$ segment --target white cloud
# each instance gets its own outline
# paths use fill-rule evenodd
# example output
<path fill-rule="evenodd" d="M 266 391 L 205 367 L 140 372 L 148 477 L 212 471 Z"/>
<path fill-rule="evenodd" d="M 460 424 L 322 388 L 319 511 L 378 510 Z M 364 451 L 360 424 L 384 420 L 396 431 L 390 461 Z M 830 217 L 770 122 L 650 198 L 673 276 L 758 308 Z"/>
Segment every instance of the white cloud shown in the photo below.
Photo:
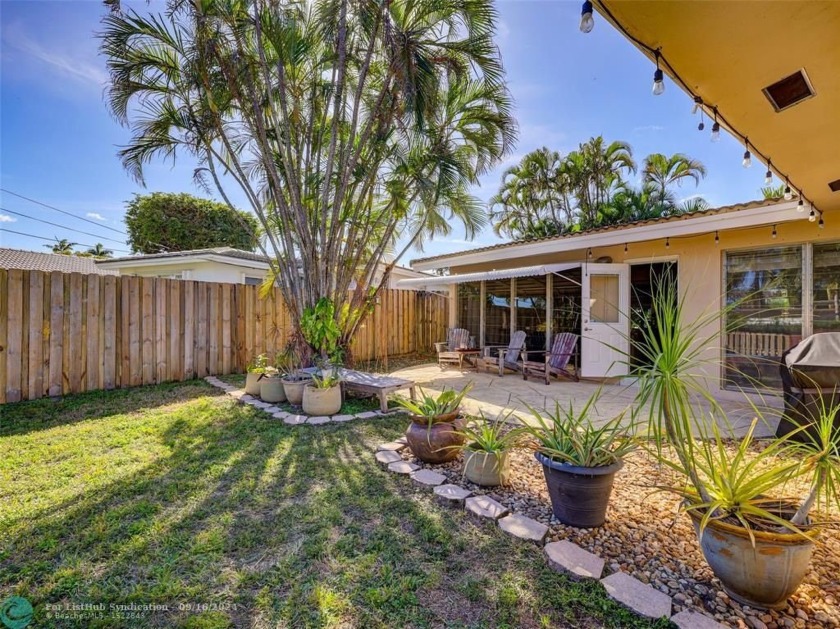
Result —
<path fill-rule="evenodd" d="M 107 220 L 105 217 L 98 213 L 94 212 L 88 212 L 87 211 L 86 216 L 95 220 L 101 221 L 105 221 Z"/>
<path fill-rule="evenodd" d="M 0 223 L 10 223 L 15 222 L 18 220 L 17 219 L 11 216 L 3 214 L 0 214 Z"/>
<path fill-rule="evenodd" d="M 87 55 L 78 50 L 74 51 L 67 48 L 60 49 L 53 40 L 49 42 L 50 48 L 31 38 L 24 30 L 20 23 L 14 23 L 7 26 L 3 31 L 4 43 L 16 50 L 23 53 L 43 66 L 47 66 L 54 73 L 83 84 L 91 85 L 101 88 L 106 82 L 108 78 L 104 68 L 98 65 Z"/>
<path fill-rule="evenodd" d="M 665 130 L 665 127 L 657 125 L 647 125 L 643 126 L 634 127 L 633 133 L 640 133 L 659 132 Z"/>

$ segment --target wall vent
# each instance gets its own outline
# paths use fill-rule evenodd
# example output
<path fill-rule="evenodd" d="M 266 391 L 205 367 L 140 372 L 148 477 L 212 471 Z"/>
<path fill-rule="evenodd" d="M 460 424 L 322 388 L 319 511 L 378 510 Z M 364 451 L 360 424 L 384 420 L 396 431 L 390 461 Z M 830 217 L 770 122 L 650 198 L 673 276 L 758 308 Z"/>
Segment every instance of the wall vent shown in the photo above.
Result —
<path fill-rule="evenodd" d="M 763 92 L 777 113 L 810 98 L 816 94 L 804 70 L 799 70 L 793 74 L 784 78 L 769 86 L 763 88 Z"/>
<path fill-rule="evenodd" d="M 838 179 L 828 183 L 830 189 L 834 192 L 840 192 L 840 179 Z"/>

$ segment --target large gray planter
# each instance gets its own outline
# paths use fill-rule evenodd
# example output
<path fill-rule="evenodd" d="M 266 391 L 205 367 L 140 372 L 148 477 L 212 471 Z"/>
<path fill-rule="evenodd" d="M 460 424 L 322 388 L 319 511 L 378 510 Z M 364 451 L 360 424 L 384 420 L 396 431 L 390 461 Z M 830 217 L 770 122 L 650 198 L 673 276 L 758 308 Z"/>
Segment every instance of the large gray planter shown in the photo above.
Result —
<path fill-rule="evenodd" d="M 336 385 L 326 389 L 321 389 L 310 384 L 305 386 L 303 392 L 302 405 L 304 413 L 314 416 L 330 416 L 336 414 L 340 411 L 342 402 L 341 395 L 341 387 Z"/>
<path fill-rule="evenodd" d="M 588 528 L 600 526 L 604 524 L 615 475 L 623 466 L 623 460 L 608 466 L 596 467 L 581 467 L 564 464 L 552 460 L 540 453 L 536 453 L 536 458 L 542 465 L 554 516 L 560 521 L 568 525 L 581 528 Z"/>
<path fill-rule="evenodd" d="M 301 405 L 303 399 L 304 387 L 311 382 L 311 377 L 295 376 L 290 376 L 282 378 L 282 382 L 287 399 L 290 404 L 297 405 Z"/>
<path fill-rule="evenodd" d="M 754 547 L 746 528 L 711 519 L 701 534 L 699 525 L 701 514 L 689 510 L 705 560 L 732 599 L 755 608 L 782 609 L 786 607 L 788 599 L 798 587 L 807 572 L 814 547 L 812 540 L 796 534 L 767 532 L 754 530 L 755 542 Z"/>
<path fill-rule="evenodd" d="M 260 390 L 261 386 L 260 381 L 263 374 L 262 373 L 248 372 L 246 376 L 245 389 L 246 394 L 256 397 L 260 395 Z"/>

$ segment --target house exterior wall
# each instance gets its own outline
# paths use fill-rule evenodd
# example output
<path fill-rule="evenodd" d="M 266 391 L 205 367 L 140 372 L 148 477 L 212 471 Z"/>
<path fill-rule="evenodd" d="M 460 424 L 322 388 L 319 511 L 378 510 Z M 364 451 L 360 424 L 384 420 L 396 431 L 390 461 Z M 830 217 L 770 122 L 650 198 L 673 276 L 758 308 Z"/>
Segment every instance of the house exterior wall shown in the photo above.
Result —
<path fill-rule="evenodd" d="M 212 261 L 195 261 L 176 264 L 151 264 L 143 266 L 133 266 L 120 268 L 120 275 L 133 275 L 151 277 L 172 277 L 180 274 L 182 279 L 212 282 L 241 284 L 245 283 L 245 277 L 253 277 L 262 280 L 265 276 L 265 270 Z"/>
<path fill-rule="evenodd" d="M 721 309 L 724 290 L 722 265 L 725 251 L 775 247 L 811 243 L 840 241 L 840 221 L 829 218 L 823 230 L 806 219 L 777 225 L 777 238 L 772 238 L 772 225 L 746 229 L 719 232 L 720 243 L 716 246 L 713 233 L 696 236 L 672 238 L 667 249 L 663 239 L 629 244 L 627 253 L 623 244 L 593 249 L 589 260 L 593 262 L 603 257 L 610 257 L 614 263 L 644 263 L 672 260 L 677 260 L 679 289 L 685 300 L 684 307 L 685 316 L 693 320 Z M 501 259 L 492 262 L 449 267 L 452 275 L 543 264 L 582 261 L 587 260 L 587 250 L 575 249 L 549 254 L 532 256 L 509 260 Z M 723 397 L 729 394 L 720 385 L 721 340 L 717 340 L 704 356 L 713 362 L 704 368 L 709 389 Z M 720 333 L 720 321 L 714 320 L 701 331 L 701 338 L 717 337 Z M 450 308 L 450 325 L 454 326 L 458 308 Z M 457 286 L 452 286 L 450 292 L 453 305 L 457 303 Z M 560 240 L 557 247 L 569 248 L 569 241 Z"/>

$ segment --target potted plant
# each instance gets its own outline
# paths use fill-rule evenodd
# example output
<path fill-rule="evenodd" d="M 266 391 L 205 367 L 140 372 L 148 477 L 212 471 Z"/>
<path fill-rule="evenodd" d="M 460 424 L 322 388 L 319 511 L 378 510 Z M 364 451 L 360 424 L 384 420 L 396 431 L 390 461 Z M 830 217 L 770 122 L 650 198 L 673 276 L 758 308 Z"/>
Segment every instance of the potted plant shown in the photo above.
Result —
<path fill-rule="evenodd" d="M 255 396 L 260 396 L 260 380 L 265 373 L 268 366 L 268 359 L 266 354 L 260 354 L 250 363 L 246 367 L 247 372 L 245 386 L 245 391 L 248 395 Z"/>
<path fill-rule="evenodd" d="M 406 433 L 407 444 L 415 456 L 422 461 L 429 463 L 441 463 L 450 461 L 457 457 L 459 451 L 457 447 L 464 443 L 466 437 L 458 431 L 462 428 L 458 420 L 460 413 L 460 404 L 472 387 L 471 382 L 459 392 L 445 389 L 437 396 L 427 395 L 419 386 L 420 400 L 397 399 L 397 404 L 409 412 L 411 421 Z"/>
<path fill-rule="evenodd" d="M 291 372 L 293 368 L 293 361 L 292 354 L 288 350 L 278 353 L 275 357 L 274 366 L 268 368 L 260 381 L 260 396 L 263 401 L 270 403 L 277 403 L 286 401 L 287 397 L 282 380 L 284 376 Z"/>
<path fill-rule="evenodd" d="M 669 487 L 683 498 L 683 506 L 693 522 L 705 560 L 733 599 L 756 608 L 783 608 L 806 573 L 820 524 L 811 519 L 812 508 L 818 503 L 840 504 L 840 430 L 833 421 L 840 405 L 823 400 L 815 421 L 757 451 L 752 447 L 754 425 L 733 449 L 722 435 L 717 420 L 725 422 L 725 415 L 698 374 L 706 349 L 714 346 L 702 332 L 712 324 L 722 329 L 719 312 L 686 323 L 682 317 L 684 298 L 678 298 L 675 291 L 659 287 L 654 295 L 652 325 L 643 327 L 643 345 L 637 349 L 647 352 L 649 360 L 633 369 L 639 386 L 636 403 L 650 405 L 649 432 L 653 437 L 658 458 L 686 480 L 681 486 Z M 780 497 L 792 478 L 808 478 L 809 492 L 796 500 Z M 711 411 L 700 413 L 697 401 L 705 399 Z M 723 315 L 738 304 L 723 309 Z"/>
<path fill-rule="evenodd" d="M 304 413 L 315 416 L 334 415 L 340 411 L 342 402 L 340 379 L 336 373 L 328 376 L 313 375 L 310 382 L 305 385 L 303 389 L 302 405 Z"/>
<path fill-rule="evenodd" d="M 487 419 L 481 411 L 480 417 L 471 419 L 466 425 L 457 432 L 464 437 L 465 442 L 461 447 L 464 454 L 464 476 L 470 481 L 481 486 L 492 486 L 507 485 L 510 475 L 510 451 L 520 442 L 523 432 L 522 427 L 511 427 L 509 422 L 513 411 L 499 413 L 493 420 Z"/>
<path fill-rule="evenodd" d="M 341 353 L 338 343 L 341 336 L 341 329 L 336 317 L 335 305 L 329 298 L 323 297 L 312 307 L 306 308 L 302 314 L 300 324 L 302 334 L 305 340 L 316 351 L 315 363 L 323 377 L 332 377 L 334 367 L 340 359 Z"/>
<path fill-rule="evenodd" d="M 638 446 L 631 425 L 624 425 L 624 413 L 598 426 L 591 420 L 590 411 L 600 392 L 596 392 L 576 413 L 571 404 L 567 409 L 556 403 L 554 413 L 528 407 L 535 421 L 533 425 L 524 426 L 523 430 L 534 439 L 530 445 L 535 451 L 535 457 L 542 465 L 554 516 L 564 524 L 580 528 L 600 527 L 605 521 L 607 509 L 616 473 L 623 467 L 623 458 Z"/>

